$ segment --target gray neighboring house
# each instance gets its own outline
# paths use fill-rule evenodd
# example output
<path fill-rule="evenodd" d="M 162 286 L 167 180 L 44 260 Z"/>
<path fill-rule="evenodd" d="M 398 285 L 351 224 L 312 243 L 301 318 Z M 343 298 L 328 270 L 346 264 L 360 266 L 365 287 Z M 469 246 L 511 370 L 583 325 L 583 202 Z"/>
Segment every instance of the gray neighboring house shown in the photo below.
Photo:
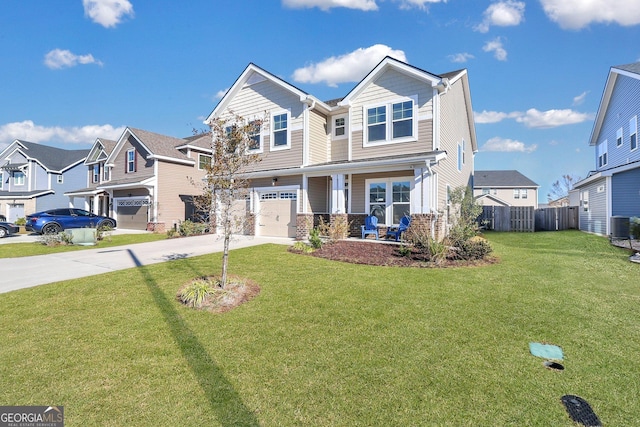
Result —
<path fill-rule="evenodd" d="M 611 218 L 617 216 L 627 217 L 640 216 L 640 151 L 638 147 L 638 117 L 640 113 L 640 62 L 630 64 L 615 66 L 610 69 L 589 143 L 594 149 L 595 170 L 590 172 L 587 177 L 576 184 L 574 190 L 579 196 L 579 230 L 601 235 L 611 235 Z"/>
<path fill-rule="evenodd" d="M 9 221 L 13 221 L 26 215 L 40 211 L 69 205 L 68 197 L 63 196 L 65 192 L 83 185 L 86 180 L 86 173 L 83 163 L 90 150 L 67 150 L 27 141 L 16 140 L 0 153 L 0 214 L 6 216 Z"/>
<path fill-rule="evenodd" d="M 515 170 L 476 170 L 474 174 L 474 195 L 479 203 L 485 206 L 531 206 L 538 209 L 538 193 L 539 185 L 521 173 Z"/>

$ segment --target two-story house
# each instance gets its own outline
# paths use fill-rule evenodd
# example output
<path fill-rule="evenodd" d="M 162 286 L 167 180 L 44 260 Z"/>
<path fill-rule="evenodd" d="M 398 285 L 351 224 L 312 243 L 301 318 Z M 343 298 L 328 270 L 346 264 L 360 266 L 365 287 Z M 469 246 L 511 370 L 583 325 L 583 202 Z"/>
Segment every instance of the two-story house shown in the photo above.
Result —
<path fill-rule="evenodd" d="M 602 235 L 611 235 L 611 218 L 615 216 L 640 216 L 640 149 L 638 149 L 638 118 L 640 114 L 640 61 L 636 63 L 612 67 L 609 72 L 589 143 L 594 149 L 595 170 L 589 173 L 588 177 L 575 184 L 574 190 L 579 194 L 579 226 L 580 230 Z"/>
<path fill-rule="evenodd" d="M 27 141 L 16 140 L 0 153 L 0 213 L 10 221 L 14 221 L 27 215 L 39 211 L 68 206 L 68 199 L 64 196 L 64 192 L 84 184 L 85 176 L 85 170 L 83 164 L 89 150 L 67 150 Z"/>
<path fill-rule="evenodd" d="M 539 185 L 518 171 L 514 170 L 476 170 L 474 174 L 474 196 L 479 204 L 486 206 L 530 206 L 538 209 L 538 195 Z"/>
<path fill-rule="evenodd" d="M 98 138 L 92 147 L 84 163 L 83 178 L 85 187 L 65 193 L 69 198 L 68 203 L 76 207 L 82 207 L 95 213 L 113 216 L 118 222 L 119 228 L 130 229 L 145 229 L 161 231 L 188 218 L 189 209 L 194 210 L 190 203 L 191 197 L 200 191 L 196 184 L 201 181 L 204 175 L 203 164 L 211 159 L 210 136 L 204 135 L 182 139 L 128 127 L 116 142 Z"/>
<path fill-rule="evenodd" d="M 342 99 L 324 102 L 253 64 L 249 64 L 213 110 L 205 123 L 237 114 L 247 120 L 264 120 L 252 150 L 263 158 L 246 174 L 251 181 L 248 221 L 253 227 L 252 234 L 306 238 L 310 225 L 321 215 L 333 220 L 341 216 L 351 224 L 353 236 L 368 214 L 377 215 L 379 227 L 396 226 L 404 215 L 411 215 L 413 223 L 423 222 L 439 233 L 447 228 L 449 191 L 457 187 L 471 185 L 477 145 L 467 71 L 463 70 L 437 75 L 387 56 Z"/>

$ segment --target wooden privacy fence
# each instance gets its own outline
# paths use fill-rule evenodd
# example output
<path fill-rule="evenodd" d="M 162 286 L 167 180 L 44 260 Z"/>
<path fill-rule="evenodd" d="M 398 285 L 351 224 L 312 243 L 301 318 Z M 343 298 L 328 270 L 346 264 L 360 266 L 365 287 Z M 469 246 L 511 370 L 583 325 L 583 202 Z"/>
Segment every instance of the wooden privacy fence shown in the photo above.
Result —
<path fill-rule="evenodd" d="M 486 206 L 484 205 L 483 212 L 478 220 L 481 227 L 489 230 L 500 231 L 528 232 L 539 231 L 555 231 L 576 228 L 578 228 L 578 207 L 560 207 L 535 209 L 531 207 Z"/>

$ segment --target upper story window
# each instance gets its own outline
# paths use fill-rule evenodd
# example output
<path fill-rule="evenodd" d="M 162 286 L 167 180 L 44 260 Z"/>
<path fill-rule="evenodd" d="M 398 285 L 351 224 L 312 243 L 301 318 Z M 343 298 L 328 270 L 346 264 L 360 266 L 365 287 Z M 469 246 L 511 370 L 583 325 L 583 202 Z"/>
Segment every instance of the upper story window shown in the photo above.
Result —
<path fill-rule="evenodd" d="M 290 148 L 290 137 L 289 112 L 276 114 L 272 118 L 272 129 L 271 146 L 272 150 L 274 150 Z"/>
<path fill-rule="evenodd" d="M 249 142 L 248 149 L 252 151 L 254 150 L 258 151 L 262 151 L 261 132 L 261 124 L 257 121 L 251 121 L 249 124 L 249 128 L 248 132 Z"/>
<path fill-rule="evenodd" d="M 100 165 L 98 164 L 94 164 L 92 168 L 92 183 L 98 183 L 100 180 Z"/>
<path fill-rule="evenodd" d="M 598 145 L 597 149 L 598 159 L 598 168 L 601 168 L 607 165 L 608 161 L 607 156 L 607 151 L 608 141 L 606 140 L 604 141 Z"/>
<path fill-rule="evenodd" d="M 616 146 L 619 147 L 623 144 L 623 129 L 621 128 L 619 129 L 618 130 L 616 136 Z"/>
<path fill-rule="evenodd" d="M 110 167 L 108 167 L 105 165 L 103 165 L 103 181 L 105 181 L 105 182 L 110 180 Z"/>
<path fill-rule="evenodd" d="M 637 149 L 637 116 L 634 116 L 630 121 L 629 127 L 630 139 L 630 150 L 634 150 Z"/>
<path fill-rule="evenodd" d="M 459 171 L 461 171 L 464 163 L 464 153 L 463 144 L 458 144 L 457 149 L 457 167 Z"/>
<path fill-rule="evenodd" d="M 412 99 L 398 102 L 391 102 L 386 104 L 373 106 L 365 108 L 366 118 L 366 135 L 365 139 L 366 143 L 393 142 L 400 142 L 415 139 L 417 131 L 416 122 L 414 119 L 416 103 L 413 96 Z"/>
<path fill-rule="evenodd" d="M 211 166 L 212 155 L 200 154 L 198 156 L 198 169 L 200 170 L 204 170 L 209 166 Z"/>
<path fill-rule="evenodd" d="M 519 199 L 520 197 L 520 189 L 517 189 L 517 188 L 513 190 L 513 195 L 514 199 Z"/>
<path fill-rule="evenodd" d="M 57 175 L 57 183 L 59 184 L 63 184 L 64 181 L 63 176 L 64 175 L 61 174 Z"/>
<path fill-rule="evenodd" d="M 136 172 L 136 150 L 134 149 L 128 149 L 126 155 L 126 172 L 129 173 Z"/>
<path fill-rule="evenodd" d="M 25 184 L 25 175 L 23 172 L 19 171 L 14 171 L 13 174 L 14 185 L 20 186 Z"/>
<path fill-rule="evenodd" d="M 341 116 L 337 116 L 333 118 L 333 124 L 332 135 L 333 139 L 343 139 L 347 137 L 347 118 L 346 114 Z"/>
<path fill-rule="evenodd" d="M 526 189 L 520 189 L 520 195 L 522 199 L 526 199 L 528 196 L 528 190 Z"/>

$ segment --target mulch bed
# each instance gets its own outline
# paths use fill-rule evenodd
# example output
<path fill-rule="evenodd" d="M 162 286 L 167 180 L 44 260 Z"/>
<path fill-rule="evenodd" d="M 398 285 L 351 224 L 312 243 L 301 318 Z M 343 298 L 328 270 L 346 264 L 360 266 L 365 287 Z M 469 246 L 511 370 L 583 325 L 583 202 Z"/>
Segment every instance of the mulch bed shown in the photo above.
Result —
<path fill-rule="evenodd" d="M 358 264 L 381 266 L 408 267 L 420 268 L 435 267 L 476 266 L 491 264 L 496 262 L 495 258 L 489 257 L 485 260 L 469 261 L 447 260 L 437 265 L 424 259 L 424 256 L 416 252 L 412 252 L 410 256 L 401 256 L 399 245 L 362 240 L 363 241 L 343 240 L 323 244 L 321 249 L 316 250 L 308 255 L 331 260 Z"/>

